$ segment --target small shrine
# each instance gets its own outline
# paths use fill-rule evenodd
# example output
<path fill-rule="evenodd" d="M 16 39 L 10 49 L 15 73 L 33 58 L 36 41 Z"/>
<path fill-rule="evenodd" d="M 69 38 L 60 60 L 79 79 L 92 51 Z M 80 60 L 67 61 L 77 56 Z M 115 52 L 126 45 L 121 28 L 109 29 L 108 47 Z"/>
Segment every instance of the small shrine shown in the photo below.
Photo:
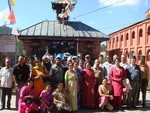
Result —
<path fill-rule="evenodd" d="M 100 44 L 101 42 L 109 40 L 109 36 L 90 26 L 78 21 L 70 21 L 69 18 L 69 14 L 73 11 L 75 11 L 75 7 L 77 3 L 76 0 L 59 0 L 51 2 L 53 11 L 56 11 L 57 20 L 46 20 L 36 23 L 33 25 L 20 31 L 19 39 L 23 41 L 24 43 L 24 49 L 28 52 L 28 56 L 35 55 L 38 57 L 42 57 L 45 53 L 45 48 L 47 48 L 49 54 L 68 53 L 72 55 L 79 55 L 83 57 L 87 54 L 91 55 L 93 59 L 97 58 L 100 52 Z"/>

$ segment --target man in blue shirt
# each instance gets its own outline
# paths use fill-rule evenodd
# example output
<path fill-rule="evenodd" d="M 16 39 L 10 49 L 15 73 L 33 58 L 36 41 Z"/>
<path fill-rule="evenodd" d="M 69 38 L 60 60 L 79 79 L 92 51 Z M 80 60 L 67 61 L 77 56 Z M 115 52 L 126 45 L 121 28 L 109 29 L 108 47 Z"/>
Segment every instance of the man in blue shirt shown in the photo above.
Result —
<path fill-rule="evenodd" d="M 134 55 L 131 60 L 131 64 L 128 65 L 126 69 L 127 73 L 127 76 L 130 82 L 132 89 L 133 90 L 130 90 L 128 95 L 127 102 L 127 107 L 129 108 L 134 107 L 132 108 L 136 108 L 137 101 L 139 88 L 140 88 L 141 78 L 141 71 L 140 67 L 136 64 L 136 58 Z"/>

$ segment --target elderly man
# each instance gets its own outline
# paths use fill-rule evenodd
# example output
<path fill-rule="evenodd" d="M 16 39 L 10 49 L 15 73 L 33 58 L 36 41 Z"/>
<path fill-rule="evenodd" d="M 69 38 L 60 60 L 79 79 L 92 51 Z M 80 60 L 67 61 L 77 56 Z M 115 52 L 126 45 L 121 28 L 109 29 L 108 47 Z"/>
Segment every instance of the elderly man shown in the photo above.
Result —
<path fill-rule="evenodd" d="M 85 55 L 85 58 L 84 67 L 86 67 L 86 63 L 90 63 L 91 66 L 93 66 L 93 61 L 92 63 L 90 55 L 86 54 L 88 55 Z"/>
<path fill-rule="evenodd" d="M 123 90 L 124 92 L 123 97 L 122 104 L 126 104 L 127 100 L 128 92 L 128 90 L 132 90 L 132 87 L 131 86 L 128 78 L 127 78 L 123 80 L 123 85 L 125 90 Z M 125 70 L 126 68 L 129 64 L 127 63 L 127 59 L 125 54 L 123 54 L 121 55 L 121 59 L 120 66 L 122 66 Z"/>
<path fill-rule="evenodd" d="M 121 55 L 121 59 L 120 66 L 122 66 L 125 70 L 127 66 L 128 65 L 126 57 L 126 55 L 124 54 Z"/>
<path fill-rule="evenodd" d="M 134 55 L 131 60 L 131 64 L 126 67 L 127 75 L 128 78 L 130 82 L 132 89 L 133 90 L 130 90 L 128 95 L 127 102 L 127 107 L 129 108 L 134 107 L 132 108 L 136 108 L 137 101 L 139 88 L 140 86 L 141 80 L 142 82 L 141 75 L 141 71 L 140 67 L 136 64 L 136 58 Z"/>
<path fill-rule="evenodd" d="M 49 74 L 50 69 L 52 65 L 48 56 L 44 55 L 42 58 L 42 64 L 45 68 L 46 66 L 46 68 Z M 50 82 L 50 81 L 49 77 L 43 77 L 44 84 L 45 83 Z"/>
<path fill-rule="evenodd" d="M 102 83 L 102 78 L 103 80 L 102 73 L 102 69 L 103 71 L 102 67 L 99 66 L 100 62 L 98 59 L 95 59 L 95 60 L 94 64 L 92 68 L 95 74 L 95 82 L 96 80 L 95 87 L 95 94 L 98 94 L 98 89 L 99 85 L 103 84 Z M 98 103 L 98 101 L 97 101 L 99 97 L 100 96 L 96 95 L 96 103 Z"/>
<path fill-rule="evenodd" d="M 5 61 L 5 67 L 3 67 L 0 71 L 0 78 L 1 82 L 0 82 L 2 93 L 2 106 L 1 110 L 5 108 L 5 100 L 6 94 L 8 98 L 7 101 L 7 108 L 10 109 L 11 101 L 10 103 L 12 94 L 13 79 L 13 68 L 11 68 L 11 60 L 8 58 L 6 58 Z"/>
<path fill-rule="evenodd" d="M 92 68 L 93 69 L 95 74 L 96 84 L 95 84 L 97 88 L 96 89 L 97 91 L 100 84 L 101 86 L 102 82 L 102 77 L 103 79 L 102 74 L 102 69 L 103 71 L 102 67 L 99 66 L 99 62 L 100 63 L 98 59 L 96 59 Z"/>

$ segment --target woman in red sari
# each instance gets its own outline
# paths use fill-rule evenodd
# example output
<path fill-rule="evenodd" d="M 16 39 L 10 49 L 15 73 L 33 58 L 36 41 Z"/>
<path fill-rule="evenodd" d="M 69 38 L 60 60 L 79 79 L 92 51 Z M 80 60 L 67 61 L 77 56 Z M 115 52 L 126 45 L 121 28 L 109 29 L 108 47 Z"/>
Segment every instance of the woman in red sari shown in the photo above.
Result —
<path fill-rule="evenodd" d="M 112 105 L 113 105 L 114 109 L 122 109 L 121 106 L 123 91 L 123 81 L 126 77 L 127 76 L 126 74 L 126 70 L 122 67 L 120 65 L 120 61 L 117 57 L 115 60 L 115 66 L 112 67 L 110 71 L 110 85 L 112 86 L 114 98 Z"/>
<path fill-rule="evenodd" d="M 82 106 L 86 108 L 95 108 L 95 76 L 94 72 L 91 68 L 91 67 L 90 63 L 86 63 L 86 69 L 83 69 L 82 74 L 83 78 L 82 97 L 81 96 L 82 100 Z"/>

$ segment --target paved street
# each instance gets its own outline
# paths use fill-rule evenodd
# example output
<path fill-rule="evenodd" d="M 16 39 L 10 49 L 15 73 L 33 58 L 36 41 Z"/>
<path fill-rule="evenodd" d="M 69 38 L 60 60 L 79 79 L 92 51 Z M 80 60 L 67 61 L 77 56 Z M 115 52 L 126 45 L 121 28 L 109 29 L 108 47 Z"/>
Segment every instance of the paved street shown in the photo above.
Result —
<path fill-rule="evenodd" d="M 130 112 L 135 113 L 150 113 L 150 91 L 147 91 L 147 101 L 146 102 L 147 108 L 143 108 L 139 105 L 140 106 L 136 109 L 128 110 L 124 107 L 124 111 L 114 111 L 110 113 L 122 113 L 123 112 L 128 113 L 132 113 Z M 15 96 L 13 95 L 12 99 L 11 103 L 12 102 L 11 108 L 13 109 L 11 110 L 9 110 L 5 109 L 1 111 L 0 112 L 1 113 L 17 113 L 17 110 L 15 108 L 15 103 L 14 99 L 15 101 Z M 103 112 L 98 109 L 92 110 L 91 110 L 84 109 L 80 110 L 76 113 L 105 113 L 107 112 Z M 141 99 L 141 94 L 140 96 L 140 101 Z"/>

